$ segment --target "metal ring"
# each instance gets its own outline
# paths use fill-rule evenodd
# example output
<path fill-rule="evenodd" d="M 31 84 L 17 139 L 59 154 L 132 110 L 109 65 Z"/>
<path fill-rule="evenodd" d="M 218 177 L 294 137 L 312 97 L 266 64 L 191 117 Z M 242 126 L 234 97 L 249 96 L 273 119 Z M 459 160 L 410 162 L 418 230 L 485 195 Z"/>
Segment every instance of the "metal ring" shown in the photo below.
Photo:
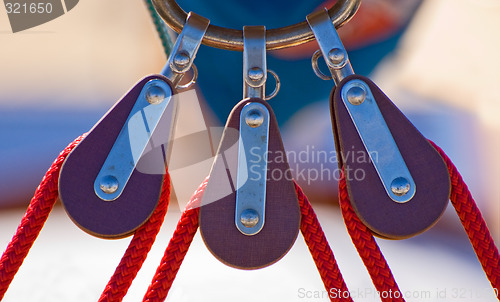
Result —
<path fill-rule="evenodd" d="M 266 50 L 272 50 L 295 46 L 305 43 L 314 39 L 314 36 L 306 21 L 284 27 L 266 30 Z M 203 40 L 203 44 L 214 47 L 223 49 L 241 51 L 243 50 L 243 31 L 210 25 Z M 152 0 L 157 11 L 164 21 L 174 30 L 178 33 L 180 33 L 185 23 L 188 14 L 177 4 L 175 0 Z M 328 11 L 330 17 L 336 28 L 340 27 L 351 19 L 358 10 L 361 0 L 339 0 Z"/>
<path fill-rule="evenodd" d="M 333 78 L 330 74 L 330 76 L 325 75 L 319 68 L 318 64 L 318 60 L 322 55 L 321 51 L 320 50 L 316 50 L 311 59 L 312 68 L 314 72 L 320 79 L 325 80 L 332 80 Z"/>
<path fill-rule="evenodd" d="M 193 71 L 193 76 L 191 80 L 187 83 L 182 85 L 178 84 L 176 87 L 177 89 L 182 90 L 186 89 L 190 87 L 196 83 L 198 76 L 198 71 L 195 65 L 196 64 L 192 64 L 191 68 Z"/>
<path fill-rule="evenodd" d="M 275 97 L 278 93 L 280 89 L 281 85 L 279 77 L 273 70 L 268 70 L 270 69 L 266 70 L 273 76 L 276 82 L 276 84 L 275 88 L 272 93 L 264 97 L 264 100 L 268 101 L 269 100 Z"/>

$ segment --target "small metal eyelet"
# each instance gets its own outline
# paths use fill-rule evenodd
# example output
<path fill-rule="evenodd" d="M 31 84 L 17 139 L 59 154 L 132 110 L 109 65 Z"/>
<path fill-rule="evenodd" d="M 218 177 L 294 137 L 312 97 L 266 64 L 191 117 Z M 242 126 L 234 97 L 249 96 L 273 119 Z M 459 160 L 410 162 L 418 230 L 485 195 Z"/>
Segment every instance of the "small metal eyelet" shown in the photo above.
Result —
<path fill-rule="evenodd" d="M 188 83 L 180 85 L 179 83 L 176 87 L 179 90 L 184 90 L 189 88 L 196 83 L 198 76 L 198 71 L 195 65 L 193 64 L 191 67 L 192 72 L 193 70 L 193 75 L 191 79 Z"/>
<path fill-rule="evenodd" d="M 330 76 L 325 75 L 319 68 L 318 64 L 318 60 L 322 55 L 321 51 L 319 50 L 317 50 L 313 55 L 311 60 L 312 68 L 314 72 L 320 79 L 325 80 L 332 80 L 333 78 L 330 74 Z"/>
<path fill-rule="evenodd" d="M 281 85 L 279 77 L 274 71 L 268 69 L 268 73 L 270 73 L 274 78 L 276 82 L 276 84 L 275 88 L 272 93 L 266 96 L 265 96 L 264 100 L 268 101 L 269 100 L 275 97 L 278 93 L 280 89 Z"/>

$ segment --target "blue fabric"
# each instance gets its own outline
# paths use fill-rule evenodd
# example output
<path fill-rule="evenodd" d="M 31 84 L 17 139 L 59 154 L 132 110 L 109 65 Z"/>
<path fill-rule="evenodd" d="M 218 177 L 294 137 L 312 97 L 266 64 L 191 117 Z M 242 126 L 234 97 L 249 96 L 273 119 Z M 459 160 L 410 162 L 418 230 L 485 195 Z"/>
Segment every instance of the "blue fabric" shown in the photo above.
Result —
<path fill-rule="evenodd" d="M 282 0 L 258 0 L 246 1 L 224 0 L 178 0 L 179 5 L 186 11 L 193 11 L 211 20 L 211 24 L 238 29 L 246 25 L 264 25 L 268 28 L 285 26 L 305 20 L 305 16 L 321 5 L 321 0 L 291 2 Z M 203 46 L 199 50 L 195 63 L 199 71 L 199 86 L 204 97 L 220 121 L 224 123 L 233 107 L 241 100 L 243 80 L 242 73 L 242 53 Z M 268 53 L 267 63 L 268 68 L 276 72 L 281 80 L 281 89 L 278 95 L 270 101 L 279 123 L 284 123 L 296 112 L 308 104 L 319 101 L 327 101 L 333 86 L 333 82 L 324 81 L 316 77 L 312 70 L 310 58 L 298 60 L 285 60 Z M 394 48 L 400 35 L 386 41 L 355 51 L 349 52 L 351 62 L 356 73 L 363 75 L 368 75 L 379 61 Z M 274 89 L 275 84 L 272 76 L 268 74 L 267 88 L 268 94 Z"/>
<path fill-rule="evenodd" d="M 295 1 L 277 0 L 253 0 L 249 1 L 241 0 L 179 0 L 178 3 L 185 11 L 193 11 L 211 20 L 211 23 L 215 25 L 240 29 L 245 25 L 265 25 L 269 28 L 279 27 L 306 20 L 305 16 L 316 8 L 322 4 L 322 0 Z"/>

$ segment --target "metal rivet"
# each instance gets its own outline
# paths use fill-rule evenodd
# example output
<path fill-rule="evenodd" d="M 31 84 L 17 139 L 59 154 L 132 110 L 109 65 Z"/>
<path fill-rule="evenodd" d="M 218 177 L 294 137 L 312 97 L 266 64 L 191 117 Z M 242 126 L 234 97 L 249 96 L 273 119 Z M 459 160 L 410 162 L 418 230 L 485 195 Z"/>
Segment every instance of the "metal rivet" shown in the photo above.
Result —
<path fill-rule="evenodd" d="M 155 85 L 154 85 L 150 87 L 149 88 L 146 94 L 146 98 L 149 103 L 154 105 L 159 104 L 165 99 L 166 95 L 165 91 L 160 87 Z"/>
<path fill-rule="evenodd" d="M 100 188 L 104 193 L 109 194 L 115 193 L 118 189 L 119 185 L 119 183 L 116 177 L 115 176 L 107 175 L 102 178 L 100 182 Z"/>
<path fill-rule="evenodd" d="M 344 61 L 345 57 L 345 52 L 342 50 L 338 48 L 334 48 L 330 50 L 328 54 L 328 57 L 331 63 L 337 65 L 341 64 Z"/>
<path fill-rule="evenodd" d="M 244 227 L 251 228 L 257 225 L 259 221 L 259 216 L 257 212 L 255 210 L 251 209 L 247 209 L 243 211 L 240 216 L 240 220 Z"/>
<path fill-rule="evenodd" d="M 245 121 L 247 125 L 253 128 L 259 127 L 264 121 L 264 117 L 262 113 L 258 110 L 253 109 L 255 110 L 251 110 L 246 114 L 245 118 Z"/>
<path fill-rule="evenodd" d="M 398 196 L 402 196 L 408 193 L 410 189 L 410 184 L 408 180 L 406 178 L 402 177 L 397 177 L 399 178 L 394 179 L 391 184 L 391 190 L 394 194 Z"/>
<path fill-rule="evenodd" d="M 365 101 L 366 97 L 366 90 L 363 88 L 358 86 L 354 86 L 349 89 L 346 96 L 347 96 L 347 100 L 353 105 L 359 105 L 363 103 Z"/>
<path fill-rule="evenodd" d="M 264 73 L 262 69 L 258 67 L 254 67 L 250 69 L 249 69 L 248 73 L 248 77 L 253 81 L 259 81 L 264 77 Z"/>
<path fill-rule="evenodd" d="M 183 68 L 187 66 L 190 62 L 190 57 L 188 53 L 184 51 L 177 53 L 174 58 L 174 64 L 179 68 Z"/>

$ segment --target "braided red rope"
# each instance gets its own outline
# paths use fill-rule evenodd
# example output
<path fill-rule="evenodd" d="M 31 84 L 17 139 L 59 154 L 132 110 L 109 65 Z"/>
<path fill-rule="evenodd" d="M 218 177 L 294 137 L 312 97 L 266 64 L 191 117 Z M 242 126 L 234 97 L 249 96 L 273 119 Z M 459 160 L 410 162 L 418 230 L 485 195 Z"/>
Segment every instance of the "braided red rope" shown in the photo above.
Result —
<path fill-rule="evenodd" d="M 36 192 L 14 236 L 0 260 L 0 299 L 2 298 L 41 230 L 58 196 L 58 178 L 60 169 L 66 157 L 85 136 L 81 136 L 63 150 L 47 172 Z M 454 206 L 482 266 L 493 288 L 500 288 L 500 256 L 482 216 L 459 172 L 443 151 L 431 142 L 444 159 L 448 167 L 452 184 L 451 201 Z M 121 301 L 140 268 L 156 237 L 165 215 L 170 192 L 169 179 L 166 176 L 160 203 L 151 218 L 137 231 L 114 274 L 104 291 L 100 301 Z M 361 222 L 351 207 L 348 197 L 345 180 L 341 178 L 339 185 L 339 193 L 341 209 L 350 235 L 378 291 L 393 294 L 388 298 L 382 301 L 404 301 L 388 265 L 371 233 Z M 195 193 L 180 221 L 143 301 L 164 301 L 198 227 L 198 204 L 206 187 L 207 179 Z M 332 288 L 348 293 L 345 283 L 314 212 L 302 190 L 296 185 L 302 216 L 301 230 L 328 292 Z M 352 301 L 349 295 L 336 300 L 331 298 L 332 301 Z"/>
<path fill-rule="evenodd" d="M 364 264 L 368 271 L 374 285 L 377 290 L 382 301 L 405 301 L 402 295 L 391 271 L 384 257 L 371 232 L 361 221 L 352 208 L 348 195 L 344 173 L 341 173 L 339 184 L 339 201 L 342 214 L 349 234 Z"/>
<path fill-rule="evenodd" d="M 177 225 L 176 229 L 167 247 L 159 265 L 144 297 L 143 301 L 153 302 L 154 301 L 163 301 L 166 297 L 170 289 L 183 260 L 196 233 L 199 225 L 198 216 L 199 218 L 199 206 L 208 181 L 208 176 L 195 192 L 191 198 Z"/>
<path fill-rule="evenodd" d="M 0 260 L 0 300 L 2 299 L 9 286 L 43 227 L 58 197 L 58 181 L 60 169 L 67 156 L 86 135 L 82 135 L 62 151 L 46 173 L 31 202 L 14 236 Z M 159 231 L 165 217 L 170 195 L 170 180 L 167 174 L 163 184 L 160 202 L 148 221 L 136 231 L 120 263 L 105 289 L 99 301 L 121 301 L 141 267 Z"/>
<path fill-rule="evenodd" d="M 208 180 L 208 177 L 200 186 L 195 193 L 188 204 L 187 210 L 183 213 L 175 231 L 152 281 L 143 299 L 144 302 L 157 302 L 165 300 L 180 267 L 198 228 L 199 202 L 201 199 Z M 295 188 L 297 193 L 301 211 L 301 231 L 307 244 L 328 293 L 333 289 L 341 295 L 329 295 L 331 301 L 351 302 L 353 301 L 346 286 L 331 249 L 322 230 L 318 220 L 307 198 L 299 186 L 295 183 Z"/>
<path fill-rule="evenodd" d="M 301 231 L 319 272 L 326 290 L 329 294 L 331 301 L 353 301 L 342 276 L 330 246 L 328 243 L 324 233 L 313 209 L 307 198 L 300 187 L 294 182 L 301 210 Z M 337 294 L 337 295 L 330 295 L 333 288 Z M 336 296 L 340 299 L 332 299 Z"/>
<path fill-rule="evenodd" d="M 449 171 L 451 183 L 451 192 L 450 199 L 459 217 L 480 262 L 493 288 L 500 289 L 500 258 L 498 250 L 493 240 L 485 222 L 471 194 L 457 169 L 443 150 L 431 141 L 429 141 L 444 159 Z M 339 184 L 339 201 L 346 226 L 353 242 L 368 271 L 375 286 L 378 291 L 388 296 L 387 298 L 381 297 L 382 301 L 404 301 L 403 297 L 397 285 L 390 269 L 377 244 L 372 234 L 359 218 L 353 210 L 349 198 L 343 172 Z"/>
<path fill-rule="evenodd" d="M 16 233 L 8 245 L 0 260 L 0 300 L 3 298 L 9 286 L 43 227 L 58 197 L 58 179 L 60 169 L 66 157 L 77 144 L 83 139 L 84 135 L 81 135 L 60 153 L 43 178 L 34 195 L 27 210 L 19 225 Z"/>
<path fill-rule="evenodd" d="M 154 212 L 147 222 L 136 231 L 125 253 L 99 299 L 99 302 L 108 302 L 121 301 L 126 294 L 141 267 L 146 259 L 149 252 L 163 223 L 167 210 L 170 198 L 170 176 L 166 173 L 159 202 Z"/>
<path fill-rule="evenodd" d="M 451 182 L 451 192 L 450 199 L 456 211 L 467 234 L 477 256 L 493 288 L 500 289 L 500 259 L 499 252 L 492 238 L 488 228 L 469 190 L 462 177 L 455 166 L 441 148 L 431 141 L 429 141 L 440 154 L 444 160 L 448 168 Z"/>

